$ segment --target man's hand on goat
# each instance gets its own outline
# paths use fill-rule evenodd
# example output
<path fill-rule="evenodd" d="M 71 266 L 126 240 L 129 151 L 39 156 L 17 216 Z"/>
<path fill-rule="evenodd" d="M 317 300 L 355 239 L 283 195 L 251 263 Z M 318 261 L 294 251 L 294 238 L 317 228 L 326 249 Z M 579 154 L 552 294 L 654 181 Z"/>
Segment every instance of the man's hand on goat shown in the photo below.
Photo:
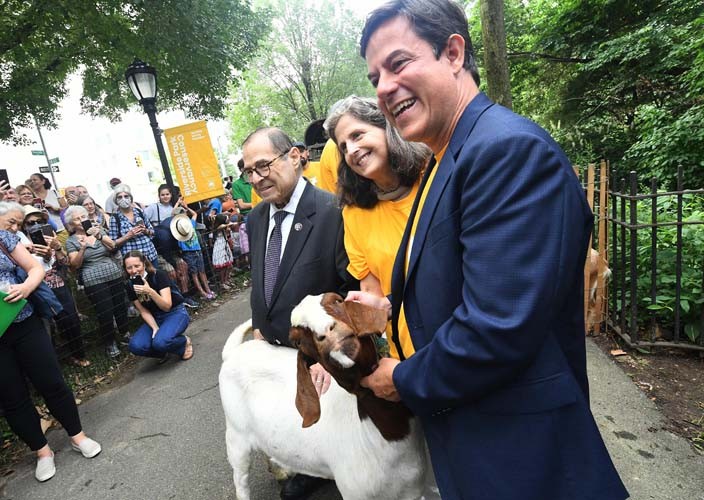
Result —
<path fill-rule="evenodd" d="M 361 379 L 360 384 L 364 387 L 371 389 L 377 397 L 396 402 L 400 401 L 401 399 L 394 385 L 392 375 L 396 365 L 401 361 L 391 358 L 380 358 L 377 369 L 368 376 Z"/>
<path fill-rule="evenodd" d="M 252 335 L 254 340 L 265 340 L 260 330 L 258 329 L 253 329 L 252 331 Z"/>
<path fill-rule="evenodd" d="M 328 390 L 331 383 L 331 376 L 323 367 L 320 363 L 314 363 L 310 368 L 310 375 L 316 390 L 319 398 L 323 394 Z"/>
<path fill-rule="evenodd" d="M 391 315 L 391 304 L 387 298 L 388 297 L 379 297 L 368 292 L 358 291 L 350 291 L 344 300 L 349 301 L 358 302 L 376 309 L 385 310 L 387 313 L 387 318 L 390 319 Z"/>

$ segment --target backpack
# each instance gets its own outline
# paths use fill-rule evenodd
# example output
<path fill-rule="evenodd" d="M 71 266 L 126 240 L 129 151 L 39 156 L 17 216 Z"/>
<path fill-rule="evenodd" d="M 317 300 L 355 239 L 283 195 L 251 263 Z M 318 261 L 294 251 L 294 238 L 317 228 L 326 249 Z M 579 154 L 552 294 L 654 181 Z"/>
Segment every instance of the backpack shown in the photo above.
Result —
<path fill-rule="evenodd" d="M 170 229 L 170 223 L 173 217 L 168 217 L 160 222 L 158 225 L 154 226 L 154 235 L 152 241 L 156 249 L 158 254 L 163 255 L 165 258 L 174 254 L 178 254 L 179 250 L 178 241 L 173 236 Z"/>

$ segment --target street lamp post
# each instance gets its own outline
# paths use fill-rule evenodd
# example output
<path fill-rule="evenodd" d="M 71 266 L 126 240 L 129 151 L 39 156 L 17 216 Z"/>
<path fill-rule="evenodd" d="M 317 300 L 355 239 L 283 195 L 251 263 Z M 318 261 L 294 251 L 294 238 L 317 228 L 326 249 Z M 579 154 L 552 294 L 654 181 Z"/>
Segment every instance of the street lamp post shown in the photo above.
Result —
<path fill-rule="evenodd" d="M 162 131 L 159 127 L 156 117 L 157 79 L 156 70 L 152 67 L 140 60 L 136 58 L 133 62 L 127 69 L 125 73 L 125 77 L 130 88 L 135 97 L 143 107 L 144 112 L 148 115 L 154 136 L 166 183 L 170 187 L 174 186 L 162 141 L 161 136 Z"/>

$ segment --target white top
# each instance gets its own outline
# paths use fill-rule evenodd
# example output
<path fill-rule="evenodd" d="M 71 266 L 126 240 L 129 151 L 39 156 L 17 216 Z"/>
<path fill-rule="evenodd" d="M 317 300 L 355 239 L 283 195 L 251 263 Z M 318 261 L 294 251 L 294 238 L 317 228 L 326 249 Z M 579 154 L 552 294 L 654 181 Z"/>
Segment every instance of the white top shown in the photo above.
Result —
<path fill-rule="evenodd" d="M 306 185 L 305 179 L 301 176 L 300 176 L 289 201 L 283 208 L 279 209 L 272 203 L 270 203 L 269 218 L 270 216 L 267 238 L 267 248 L 268 246 L 269 240 L 275 224 L 273 215 L 281 210 L 282 210 L 287 212 L 287 216 L 284 218 L 281 226 L 282 238 L 281 254 L 280 259 L 283 255 L 285 250 L 288 237 L 293 223 L 294 215 L 301 198 Z"/>
<path fill-rule="evenodd" d="M 47 210 L 50 219 L 56 226 L 56 233 L 65 230 L 63 222 L 60 215 L 61 210 L 58 199 L 58 195 L 54 189 L 49 189 L 44 200 L 45 203 L 55 207 L 59 207 L 59 212 L 54 212 L 51 210 Z"/>
<path fill-rule="evenodd" d="M 159 202 L 148 205 L 144 211 L 146 218 L 155 226 L 165 219 L 172 216 L 173 208 L 169 203 L 165 205 Z"/>

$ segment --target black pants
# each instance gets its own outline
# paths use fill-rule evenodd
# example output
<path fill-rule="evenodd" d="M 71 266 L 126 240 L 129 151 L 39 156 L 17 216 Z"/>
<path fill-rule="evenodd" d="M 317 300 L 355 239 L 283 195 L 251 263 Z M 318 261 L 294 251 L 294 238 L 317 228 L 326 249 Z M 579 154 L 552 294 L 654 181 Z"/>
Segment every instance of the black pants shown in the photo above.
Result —
<path fill-rule="evenodd" d="M 107 346 L 115 340 L 113 325 L 113 317 L 120 333 L 125 334 L 128 330 L 128 320 L 126 296 L 123 282 L 120 278 L 109 282 L 85 287 L 85 292 L 94 307 L 99 325 L 99 334 L 105 345 Z"/>
<path fill-rule="evenodd" d="M 5 417 L 12 430 L 35 452 L 46 445 L 47 441 L 41 429 L 39 416 L 32 401 L 25 379 L 25 374 L 43 398 L 50 412 L 61 424 L 70 436 L 74 436 L 82 430 L 74 396 L 64 380 L 51 340 L 45 329 L 41 320 L 33 315 L 23 321 L 12 324 L 0 339 L 0 404 L 5 412 Z"/>
<path fill-rule="evenodd" d="M 80 321 L 77 312 L 75 303 L 70 290 L 68 286 L 64 286 L 51 289 L 63 307 L 63 311 L 56 316 L 55 318 L 59 331 L 64 339 L 67 348 L 71 356 L 81 358 L 85 358 Z"/>

